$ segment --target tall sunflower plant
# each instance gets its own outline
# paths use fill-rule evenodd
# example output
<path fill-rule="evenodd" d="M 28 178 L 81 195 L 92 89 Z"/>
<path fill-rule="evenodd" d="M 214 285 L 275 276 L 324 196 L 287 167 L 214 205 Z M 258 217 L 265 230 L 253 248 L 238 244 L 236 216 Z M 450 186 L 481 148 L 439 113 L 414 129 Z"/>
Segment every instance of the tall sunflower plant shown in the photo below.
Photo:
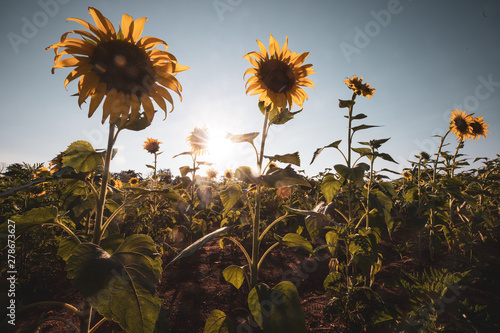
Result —
<path fill-rule="evenodd" d="M 153 332 L 159 321 L 162 302 L 155 292 L 162 272 L 162 262 L 154 242 L 149 236 L 137 234 L 124 238 L 108 227 L 129 202 L 149 193 L 147 189 L 131 187 L 126 191 L 110 185 L 110 162 L 116 151 L 113 147 L 120 132 L 124 129 L 138 131 L 147 128 L 151 123 L 156 112 L 152 100 L 167 114 L 167 104 L 173 105 L 172 91 L 181 97 L 181 85 L 174 75 L 189 68 L 178 63 L 176 57 L 167 51 L 168 45 L 157 37 L 141 36 L 147 18 L 142 17 L 135 20 L 125 13 L 122 17 L 119 30 L 95 8 L 89 7 L 88 12 L 93 18 L 94 24 L 78 18 L 67 18 L 83 26 L 84 30 L 72 30 L 63 34 L 59 42 L 47 47 L 55 52 L 53 70 L 68 67 L 73 68 L 65 79 L 64 86 L 77 79 L 77 102 L 80 107 L 88 99 L 88 117 L 94 116 L 98 106 L 102 105 L 102 123 L 109 122 L 109 133 L 106 150 L 97 150 L 88 142 L 83 140 L 74 142 L 54 160 L 53 176 L 38 178 L 36 183 L 63 178 L 68 186 L 66 197 L 77 204 L 67 207 L 70 213 L 60 213 L 57 207 L 36 208 L 21 216 L 14 217 L 21 232 L 43 225 L 60 227 L 67 236 L 60 239 L 58 254 L 66 261 L 67 276 L 85 299 L 80 309 L 64 302 L 42 302 L 30 305 L 26 309 L 44 306 L 61 306 L 75 313 L 80 319 L 79 333 L 93 332 L 103 323 L 108 320 L 117 322 L 127 332 Z M 79 215 L 85 208 L 91 218 L 92 231 L 81 232 L 70 219 Z M 107 193 L 121 193 L 123 198 L 121 202 L 109 199 Z M 104 318 L 97 322 L 92 321 L 94 310 Z M 10 192 L 32 185 L 27 184 Z"/>
<path fill-rule="evenodd" d="M 359 284 L 363 287 L 372 285 L 376 274 L 382 266 L 382 258 L 378 246 L 384 228 L 390 233 L 394 223 L 391 216 L 392 201 L 395 191 L 391 183 L 382 181 L 387 177 L 381 173 L 386 172 L 397 173 L 389 169 L 374 170 L 375 159 L 379 158 L 389 162 L 396 163 L 390 155 L 379 151 L 380 147 L 391 138 L 387 138 L 360 142 L 361 147 L 353 147 L 354 135 L 360 131 L 378 126 L 362 124 L 354 127 L 354 122 L 368 117 L 363 113 L 353 114 L 357 96 L 362 96 L 369 99 L 373 96 L 376 89 L 363 82 L 363 78 L 355 75 L 351 78 L 347 78 L 343 81 L 352 92 L 350 100 L 339 100 L 339 107 L 348 110 L 348 114 L 344 116 L 348 121 L 347 144 L 346 153 L 339 148 L 342 140 L 337 140 L 326 146 L 319 148 L 314 152 L 311 164 L 316 160 L 321 152 L 327 148 L 333 148 L 339 151 L 344 160 L 345 164 L 337 164 L 333 166 L 336 173 L 326 173 L 321 182 L 321 191 L 326 202 L 322 202 L 318 207 L 324 207 L 326 211 L 332 211 L 331 215 L 336 217 L 335 223 L 325 235 L 326 246 L 332 256 L 330 274 L 325 280 L 338 281 L 342 275 L 345 282 L 345 289 L 346 295 Z M 363 158 L 367 158 L 370 164 L 359 161 Z M 352 156 L 353 151 L 359 155 L 356 159 Z M 341 257 L 345 258 L 344 262 L 338 261 Z"/>
<path fill-rule="evenodd" d="M 429 252 L 431 260 L 444 245 L 450 250 L 457 249 L 467 241 L 458 241 L 455 223 L 463 218 L 459 213 L 457 217 L 457 203 L 467 201 L 472 209 L 475 204 L 466 191 L 467 185 L 462 179 L 462 175 L 455 175 L 455 171 L 460 167 L 469 165 L 468 161 L 458 152 L 465 146 L 465 142 L 486 137 L 489 125 L 485 123 L 482 116 L 475 116 L 458 109 L 451 111 L 449 128 L 445 134 L 440 136 L 440 143 L 433 162 L 432 178 L 430 183 L 431 191 L 429 197 L 423 199 L 428 202 L 428 208 L 425 213 L 428 222 L 424 228 L 429 240 Z M 457 143 L 454 153 L 442 150 L 447 146 L 446 139 L 449 134 L 455 134 Z"/>

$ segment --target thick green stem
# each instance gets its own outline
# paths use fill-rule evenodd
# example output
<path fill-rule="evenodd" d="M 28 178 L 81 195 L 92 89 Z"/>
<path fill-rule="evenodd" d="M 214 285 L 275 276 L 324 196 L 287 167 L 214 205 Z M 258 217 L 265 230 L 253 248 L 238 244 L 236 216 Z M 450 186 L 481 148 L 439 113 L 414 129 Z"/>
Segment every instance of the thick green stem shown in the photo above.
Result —
<path fill-rule="evenodd" d="M 456 164 L 456 158 L 458 154 L 459 149 L 462 148 L 463 148 L 463 139 L 461 139 L 458 144 L 456 148 L 454 156 L 452 161 L 451 172 L 451 177 L 455 176 L 454 175 L 454 172 Z"/>
<path fill-rule="evenodd" d="M 257 282 L 258 274 L 259 250 L 259 232 L 260 220 L 261 198 L 261 184 L 256 184 L 257 188 L 255 210 L 254 218 L 253 222 L 252 243 L 252 253 L 250 273 L 251 273 L 250 282 L 250 289 L 252 289 L 256 286 Z M 269 116 L 269 112 L 266 112 L 263 126 L 261 146 L 258 161 L 258 171 L 259 177 L 261 176 L 263 159 L 264 155 L 265 142 L 267 137 L 268 124 Z"/>
<path fill-rule="evenodd" d="M 104 164 L 104 169 L 102 173 L 100 193 L 99 198 L 97 203 L 95 224 L 94 226 L 93 243 L 99 245 L 102 234 L 102 229 L 103 217 L 105 206 L 107 187 L 108 180 L 113 147 L 116 137 L 114 136 L 115 128 L 115 124 L 110 124 L 108 140 Z"/>
<path fill-rule="evenodd" d="M 352 116 L 353 108 L 354 104 L 351 104 L 348 109 L 349 110 L 348 121 L 348 139 L 347 148 L 348 152 L 347 161 L 347 166 L 350 170 L 351 166 L 351 155 L 352 135 L 353 137 L 352 128 Z M 349 222 L 351 221 L 353 216 L 352 207 L 353 192 L 352 183 L 349 179 L 348 182 L 348 210 Z M 356 93 L 353 93 L 351 99 L 354 103 L 354 101 L 356 97 Z"/>

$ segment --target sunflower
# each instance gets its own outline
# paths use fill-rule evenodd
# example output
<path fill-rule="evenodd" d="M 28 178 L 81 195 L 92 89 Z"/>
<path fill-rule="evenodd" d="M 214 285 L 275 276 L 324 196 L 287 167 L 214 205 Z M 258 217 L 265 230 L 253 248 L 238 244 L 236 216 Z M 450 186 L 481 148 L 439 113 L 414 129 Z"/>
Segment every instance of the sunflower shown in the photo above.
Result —
<path fill-rule="evenodd" d="M 224 172 L 224 178 L 228 180 L 232 180 L 234 178 L 234 174 L 232 170 L 230 169 L 229 169 Z"/>
<path fill-rule="evenodd" d="M 412 179 L 412 173 L 410 171 L 406 170 L 402 172 L 402 174 L 405 179 L 409 181 L 413 180 Z"/>
<path fill-rule="evenodd" d="M 314 83 L 305 76 L 315 73 L 311 64 L 302 65 L 309 53 L 307 52 L 301 54 L 293 53 L 287 48 L 288 44 L 288 37 L 280 51 L 280 45 L 270 34 L 269 53 L 261 42 L 257 40 L 260 50 L 247 53 L 244 57 L 254 66 L 245 71 L 244 77 L 248 74 L 253 74 L 246 83 L 246 93 L 252 92 L 251 95 L 260 94 L 259 101 L 264 102 L 264 107 L 279 108 L 284 108 L 288 105 L 291 110 L 294 102 L 301 107 L 304 101 L 308 98 L 301 86 L 314 88 Z"/>
<path fill-rule="evenodd" d="M 466 140 L 472 136 L 472 129 L 470 125 L 472 120 L 472 116 L 458 109 L 455 109 L 455 111 L 451 110 L 452 114 L 451 118 L 450 127 L 451 132 L 457 136 L 457 140 Z"/>
<path fill-rule="evenodd" d="M 59 43 L 53 44 L 45 49 L 54 49 L 55 54 L 53 73 L 56 68 L 75 67 L 65 79 L 65 87 L 72 81 L 79 78 L 78 89 L 78 103 L 80 107 L 85 100 L 91 97 L 88 117 L 92 116 L 99 105 L 104 99 L 102 123 L 109 117 L 109 122 L 114 123 L 120 119 L 122 126 L 138 117 L 141 104 L 149 124 L 152 120 L 155 112 L 151 97 L 166 114 L 167 110 L 165 99 L 173 106 L 172 96 L 167 88 L 178 94 L 181 100 L 181 85 L 174 76 L 178 72 L 186 70 L 190 67 L 178 65 L 176 58 L 165 50 L 169 47 L 163 40 L 153 37 L 140 37 L 147 18 L 141 17 L 134 21 L 132 17 L 124 13 L 122 17 L 120 30 L 116 32 L 114 27 L 109 20 L 93 7 L 89 7 L 89 13 L 93 18 L 96 26 L 78 18 L 68 18 L 68 20 L 77 22 L 90 31 L 73 30 L 63 34 Z M 83 39 L 66 37 L 70 34 L 77 34 Z M 155 48 L 164 44 L 165 51 Z M 61 58 L 65 55 L 70 55 L 70 58 Z"/>
<path fill-rule="evenodd" d="M 149 153 L 153 154 L 159 151 L 159 145 L 163 142 L 159 142 L 159 140 L 150 138 L 146 138 L 148 139 L 144 142 L 143 148 L 149 152 Z"/>
<path fill-rule="evenodd" d="M 186 140 L 189 144 L 192 152 L 196 155 L 201 155 L 205 153 L 208 149 L 209 135 L 207 128 L 205 126 L 200 128 L 196 127 L 189 135 Z"/>
<path fill-rule="evenodd" d="M 139 183 L 139 179 L 135 177 L 131 177 L 133 178 L 130 178 L 129 183 L 129 185 L 133 186 L 137 186 Z"/>
<path fill-rule="evenodd" d="M 342 82 L 345 82 L 348 87 L 355 93 L 358 95 L 362 95 L 368 99 L 373 96 L 373 93 L 376 89 L 365 83 L 362 83 L 363 77 L 358 78 L 355 74 L 352 78 L 347 78 Z"/>
<path fill-rule="evenodd" d="M 277 190 L 277 194 L 279 198 L 283 199 L 287 199 L 290 198 L 291 194 L 291 186 L 280 186 Z"/>
<path fill-rule="evenodd" d="M 218 173 L 218 172 L 213 169 L 209 169 L 206 174 L 207 174 L 207 177 L 211 180 L 215 179 Z"/>
<path fill-rule="evenodd" d="M 111 187 L 118 188 L 116 189 L 122 188 L 122 184 L 121 180 L 112 178 L 109 180 L 109 184 Z"/>
<path fill-rule="evenodd" d="M 480 116 L 482 117 L 473 117 L 470 123 L 471 131 L 471 140 L 477 139 L 481 136 L 482 136 L 486 139 L 486 133 L 490 132 L 486 129 L 489 125 L 485 123 L 482 119 L 484 117 Z"/>
<path fill-rule="evenodd" d="M 58 171 L 63 167 L 63 163 L 62 160 L 64 156 L 64 154 L 65 153 L 61 152 L 54 158 L 49 162 L 49 169 L 51 173 L 54 173 Z"/>

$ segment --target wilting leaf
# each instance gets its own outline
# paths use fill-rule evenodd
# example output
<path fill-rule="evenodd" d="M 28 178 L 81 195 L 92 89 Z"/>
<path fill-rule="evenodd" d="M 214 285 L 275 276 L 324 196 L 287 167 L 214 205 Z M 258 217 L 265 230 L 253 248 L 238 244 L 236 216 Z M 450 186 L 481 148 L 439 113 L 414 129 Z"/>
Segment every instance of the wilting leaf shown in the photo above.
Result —
<path fill-rule="evenodd" d="M 244 142 L 253 143 L 253 140 L 261 133 L 257 132 L 251 132 L 253 133 L 248 133 L 244 134 L 236 135 L 229 133 L 226 134 L 226 138 L 230 140 L 234 143 L 240 143 Z"/>
<path fill-rule="evenodd" d="M 212 240 L 219 236 L 220 235 L 229 231 L 232 227 L 231 226 L 227 226 L 218 229 L 211 233 L 199 239 L 179 253 L 167 266 L 167 267 L 173 263 L 181 259 L 189 256 L 196 252 L 199 248 L 203 247 L 207 242 Z"/>
<path fill-rule="evenodd" d="M 278 188 L 282 186 L 298 185 L 301 186 L 311 187 L 310 183 L 302 176 L 298 174 L 292 169 L 291 165 L 288 165 L 285 169 L 277 168 L 273 171 L 267 174 L 260 177 L 264 184 L 270 187 Z"/>
<path fill-rule="evenodd" d="M 328 248 L 332 256 L 335 256 L 336 248 L 338 241 L 339 236 L 337 232 L 333 231 L 329 231 L 325 236 L 325 239 L 328 246 Z"/>
<path fill-rule="evenodd" d="M 281 125 L 286 123 L 290 120 L 294 118 L 294 115 L 302 111 L 303 109 L 294 112 L 290 112 L 288 108 L 283 108 L 281 112 L 276 113 L 273 117 L 270 117 L 270 124 Z"/>
<path fill-rule="evenodd" d="M 229 333 L 233 331 L 233 326 L 230 320 L 225 313 L 219 310 L 213 310 L 210 314 L 205 324 L 203 332 L 206 333 Z"/>
<path fill-rule="evenodd" d="M 267 333 L 301 333 L 305 332 L 305 318 L 301 307 L 300 300 L 297 290 L 294 284 L 289 281 L 283 281 L 271 289 L 265 284 L 259 284 L 251 290 L 248 296 L 248 306 L 256 323 Z"/>
<path fill-rule="evenodd" d="M 353 133 L 357 131 L 366 129 L 374 127 L 379 127 L 381 126 L 373 125 L 368 125 L 362 124 L 364 125 L 361 125 L 353 127 L 352 128 Z"/>
<path fill-rule="evenodd" d="M 242 267 L 236 266 L 237 265 L 233 265 L 229 266 L 223 270 L 223 276 L 226 281 L 230 283 L 238 289 L 240 288 L 243 283 L 245 279 L 245 273 Z"/>
<path fill-rule="evenodd" d="M 321 148 L 319 148 L 314 152 L 313 157 L 310 163 L 311 164 L 312 164 L 318 155 L 326 148 L 337 148 L 338 150 L 338 147 L 342 140 L 339 140 Z"/>
<path fill-rule="evenodd" d="M 223 215 L 225 216 L 234 206 L 236 204 L 243 194 L 241 187 L 239 185 L 235 184 L 230 186 L 226 189 L 220 192 L 220 197 L 224 207 L 224 211 Z"/>
<path fill-rule="evenodd" d="M 162 303 L 155 291 L 160 278 L 162 270 L 161 266 L 162 262 L 154 243 L 150 237 L 145 235 L 132 235 L 124 240 L 112 256 L 98 245 L 91 243 L 84 243 L 77 246 L 68 260 L 66 268 L 69 277 L 82 295 L 88 299 L 93 307 L 102 315 L 109 320 L 119 323 L 122 328 L 128 332 L 152 332 L 156 324 Z"/>
<path fill-rule="evenodd" d="M 34 208 L 22 215 L 15 215 L 9 219 L 15 222 L 15 228 L 16 234 L 20 234 L 30 229 L 41 225 L 45 223 L 54 223 L 58 213 L 57 207 L 48 207 Z M 8 221 L 0 225 L 0 234 L 6 234 L 8 230 Z"/>
<path fill-rule="evenodd" d="M 287 154 L 283 155 L 265 156 L 263 157 L 269 158 L 271 162 L 276 161 L 283 163 L 286 163 L 293 164 L 300 167 L 300 157 L 298 151 L 294 153 Z"/>
<path fill-rule="evenodd" d="M 63 154 L 62 163 L 63 161 L 63 166 L 68 166 L 73 168 L 77 172 L 91 172 L 95 170 L 103 164 L 103 160 L 100 154 L 93 149 L 92 145 L 88 142 L 83 140 L 79 140 L 72 143 L 66 150 Z"/>
<path fill-rule="evenodd" d="M 312 254 L 313 252 L 313 248 L 310 242 L 300 235 L 295 233 L 288 233 L 283 237 L 282 242 L 286 245 L 290 247 L 300 247 Z"/>

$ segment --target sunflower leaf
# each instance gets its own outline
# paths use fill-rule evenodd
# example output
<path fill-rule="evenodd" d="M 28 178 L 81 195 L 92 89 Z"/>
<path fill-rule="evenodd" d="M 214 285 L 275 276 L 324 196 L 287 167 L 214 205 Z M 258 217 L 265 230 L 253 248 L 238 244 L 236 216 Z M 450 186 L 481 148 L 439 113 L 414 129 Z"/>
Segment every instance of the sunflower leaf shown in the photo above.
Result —
<path fill-rule="evenodd" d="M 11 216 L 10 220 L 15 221 L 15 228 L 16 234 L 20 234 L 30 229 L 41 225 L 45 223 L 54 223 L 58 215 L 58 211 L 56 207 L 51 206 L 47 207 L 34 208 L 27 212 L 22 215 Z M 0 234 L 7 234 L 8 223 L 6 222 L 0 225 Z"/>
<path fill-rule="evenodd" d="M 253 140 L 261 133 L 258 132 L 253 132 L 249 133 L 237 135 L 229 133 L 226 134 L 226 138 L 230 140 L 234 143 L 238 143 L 247 142 L 253 144 Z"/>
<path fill-rule="evenodd" d="M 276 168 L 268 174 L 260 176 L 261 183 L 270 187 L 278 188 L 282 186 L 298 185 L 301 186 L 311 187 L 310 183 L 302 176 L 296 173 L 289 164 L 285 169 Z"/>
<path fill-rule="evenodd" d="M 245 279 L 245 272 L 242 267 L 234 265 L 233 265 L 226 267 L 223 271 L 223 275 L 224 279 L 238 289 L 240 288 L 243 283 Z"/>
<path fill-rule="evenodd" d="M 223 204 L 224 208 L 223 216 L 224 216 L 231 210 L 241 197 L 243 194 L 242 190 L 240 186 L 235 184 L 230 186 L 226 189 L 220 192 L 220 198 Z"/>
<path fill-rule="evenodd" d="M 374 127 L 379 127 L 381 126 L 373 125 L 368 125 L 362 124 L 364 125 L 361 125 L 353 127 L 352 128 L 353 133 L 357 131 L 366 129 Z"/>
<path fill-rule="evenodd" d="M 313 157 L 310 163 L 311 164 L 312 164 L 319 154 L 326 148 L 334 148 L 338 149 L 338 147 L 342 140 L 338 140 L 328 145 L 321 148 L 319 148 L 314 152 Z"/>
<path fill-rule="evenodd" d="M 294 152 L 296 153 L 291 154 L 293 153 L 283 155 L 265 156 L 263 157 L 270 159 L 271 162 L 276 161 L 283 163 L 288 163 L 293 164 L 300 167 L 300 157 L 298 152 Z"/>
<path fill-rule="evenodd" d="M 203 332 L 206 333 L 227 333 L 233 331 L 233 325 L 229 318 L 228 318 L 224 312 L 216 309 L 212 311 L 206 321 Z"/>
<path fill-rule="evenodd" d="M 271 124 L 280 125 L 284 124 L 293 119 L 295 114 L 300 113 L 303 109 L 297 110 L 299 111 L 292 112 L 287 108 L 285 108 L 285 109 L 275 115 L 274 117 L 270 118 L 270 122 Z"/>
<path fill-rule="evenodd" d="M 74 142 L 68 147 L 64 153 L 62 160 L 64 166 L 68 166 L 73 168 L 77 172 L 90 172 L 94 171 L 103 164 L 103 160 L 100 154 L 97 152 L 95 150 L 89 142 L 83 140 L 79 140 Z"/>
<path fill-rule="evenodd" d="M 68 276 L 72 281 L 77 290 L 88 299 L 93 307 L 106 318 L 119 323 L 122 328 L 129 332 L 153 332 L 160 310 L 162 302 L 155 292 L 162 270 L 162 261 L 154 243 L 150 237 L 145 235 L 132 235 L 124 240 L 112 255 L 96 244 L 90 243 L 79 244 L 73 251 L 67 262 L 66 268 Z"/>

